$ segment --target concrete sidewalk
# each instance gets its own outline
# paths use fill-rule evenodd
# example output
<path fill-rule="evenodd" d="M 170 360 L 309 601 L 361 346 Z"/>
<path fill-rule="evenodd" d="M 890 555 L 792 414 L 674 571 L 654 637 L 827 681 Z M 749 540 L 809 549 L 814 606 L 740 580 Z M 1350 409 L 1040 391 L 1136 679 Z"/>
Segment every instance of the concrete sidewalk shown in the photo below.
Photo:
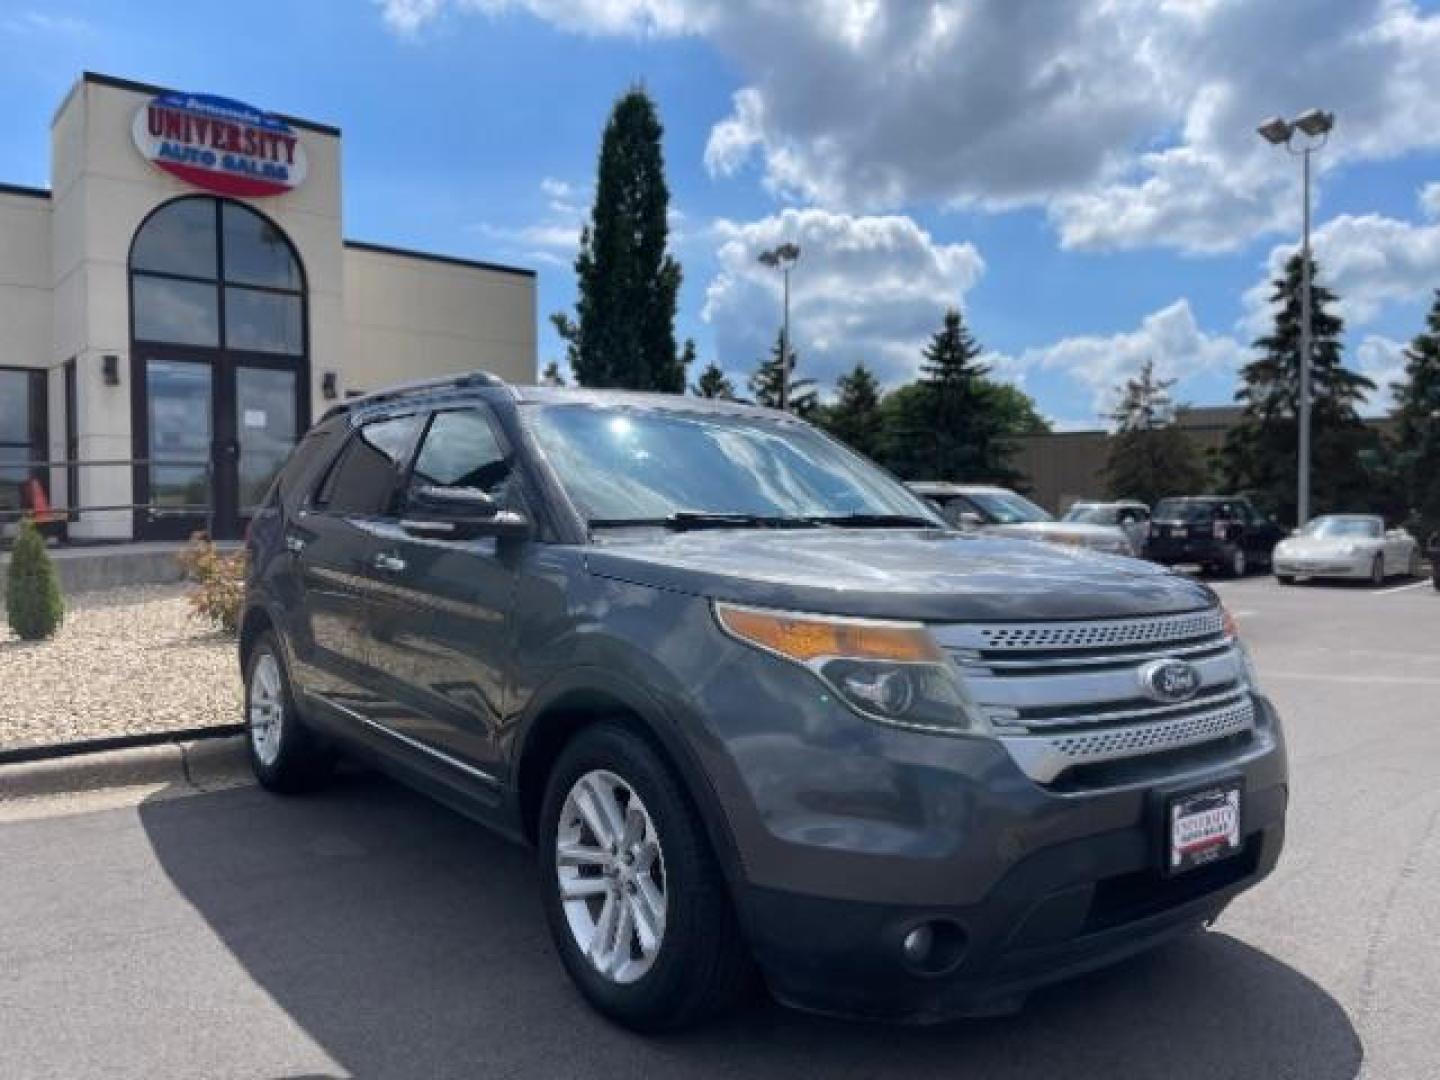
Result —
<path fill-rule="evenodd" d="M 135 805 L 148 801 L 216 791 L 253 783 L 242 736 L 168 743 L 0 766 L 0 823 L 34 819 Z"/>

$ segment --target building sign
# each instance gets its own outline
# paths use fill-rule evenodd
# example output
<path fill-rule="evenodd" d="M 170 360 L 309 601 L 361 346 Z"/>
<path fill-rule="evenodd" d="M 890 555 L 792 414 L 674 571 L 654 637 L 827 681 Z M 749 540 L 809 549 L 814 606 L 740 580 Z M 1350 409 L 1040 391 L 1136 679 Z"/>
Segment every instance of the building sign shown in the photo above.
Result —
<path fill-rule="evenodd" d="M 223 195 L 251 197 L 283 194 L 301 185 L 307 173 L 306 151 L 292 127 L 281 119 L 232 100 L 216 96 L 173 92 L 157 96 L 137 111 L 132 128 L 133 138 L 142 156 L 162 170 L 199 187 Z"/>

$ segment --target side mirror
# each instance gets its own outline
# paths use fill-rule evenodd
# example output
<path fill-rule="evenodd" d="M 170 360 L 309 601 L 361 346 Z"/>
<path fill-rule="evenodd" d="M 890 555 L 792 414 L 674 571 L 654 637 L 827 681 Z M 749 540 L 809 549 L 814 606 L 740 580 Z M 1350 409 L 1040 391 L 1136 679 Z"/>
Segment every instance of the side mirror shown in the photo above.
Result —
<path fill-rule="evenodd" d="M 409 499 L 402 527 L 413 535 L 436 539 L 469 539 L 479 537 L 494 537 L 498 539 L 519 538 L 529 535 L 529 522 L 521 513 L 502 509 L 486 492 L 476 488 L 427 486 L 416 489 Z"/>

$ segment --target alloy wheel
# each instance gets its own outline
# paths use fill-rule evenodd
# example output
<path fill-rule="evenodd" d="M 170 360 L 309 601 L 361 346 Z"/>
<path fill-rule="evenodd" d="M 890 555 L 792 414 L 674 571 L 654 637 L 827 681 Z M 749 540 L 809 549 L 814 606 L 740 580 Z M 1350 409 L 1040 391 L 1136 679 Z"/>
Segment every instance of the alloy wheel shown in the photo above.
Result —
<path fill-rule="evenodd" d="M 556 876 L 565 918 L 575 943 L 591 967 L 607 980 L 620 984 L 635 983 L 651 969 L 664 941 L 668 903 L 663 853 L 654 822 L 637 792 L 621 777 L 607 770 L 593 770 L 580 776 L 570 789 L 560 814 L 555 837 Z"/>
<path fill-rule="evenodd" d="M 284 700 L 281 676 L 278 661 L 272 653 L 266 652 L 258 656 L 251 676 L 248 715 L 249 733 L 254 751 L 261 764 L 273 766 L 279 755 L 284 717 Z"/>

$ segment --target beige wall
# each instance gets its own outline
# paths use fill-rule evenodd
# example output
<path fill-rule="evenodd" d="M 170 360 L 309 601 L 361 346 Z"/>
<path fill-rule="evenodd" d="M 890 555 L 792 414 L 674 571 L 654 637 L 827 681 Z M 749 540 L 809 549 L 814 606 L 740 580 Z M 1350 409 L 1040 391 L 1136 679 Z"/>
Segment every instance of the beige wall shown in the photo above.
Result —
<path fill-rule="evenodd" d="M 48 198 L 0 191 L 0 273 L 0 367 L 48 367 L 51 358 L 52 312 L 50 232 L 51 226 L 51 204 Z"/>
<path fill-rule="evenodd" d="M 532 384 L 536 377 L 536 332 L 534 276 L 446 260 L 409 256 L 347 245 L 344 252 L 345 357 L 338 371 L 341 392 L 375 390 L 396 383 L 478 369 L 485 369 L 509 381 Z"/>

